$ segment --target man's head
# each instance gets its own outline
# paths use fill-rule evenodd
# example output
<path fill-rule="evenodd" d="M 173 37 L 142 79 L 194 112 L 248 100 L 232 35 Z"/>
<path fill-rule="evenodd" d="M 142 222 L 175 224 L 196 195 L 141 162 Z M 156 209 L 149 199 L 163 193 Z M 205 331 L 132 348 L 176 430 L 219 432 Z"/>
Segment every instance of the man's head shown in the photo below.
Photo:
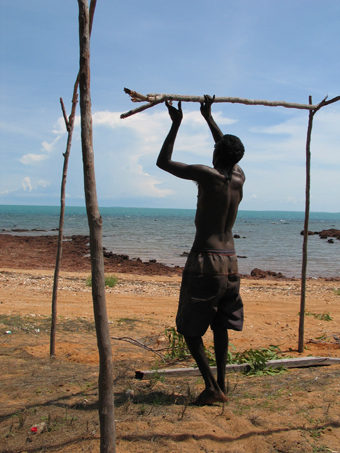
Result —
<path fill-rule="evenodd" d="M 233 135 L 225 135 L 216 143 L 213 155 L 213 163 L 214 167 L 219 166 L 226 168 L 232 167 L 239 162 L 242 158 L 244 154 L 245 150 L 243 145 L 239 138 Z"/>

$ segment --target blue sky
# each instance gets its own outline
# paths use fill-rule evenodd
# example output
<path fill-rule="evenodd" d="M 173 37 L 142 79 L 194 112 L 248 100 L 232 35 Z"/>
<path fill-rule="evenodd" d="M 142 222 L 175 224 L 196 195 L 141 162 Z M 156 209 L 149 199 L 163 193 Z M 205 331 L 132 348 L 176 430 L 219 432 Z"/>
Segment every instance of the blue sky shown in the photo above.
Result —
<path fill-rule="evenodd" d="M 127 1 L 97 0 L 91 43 L 91 85 L 97 189 L 99 206 L 123 206 L 195 208 L 196 188 L 192 182 L 180 180 L 158 169 L 154 163 L 171 124 L 164 104 L 121 121 L 120 114 L 136 106 L 122 90 L 125 86 L 141 93 L 207 94 L 307 103 L 309 94 L 317 104 L 327 95 L 331 98 L 340 95 L 340 2 L 332 0 L 287 0 L 283 1 L 263 0 L 217 0 Z M 78 4 L 76 0 L 45 1 L 3 0 L 0 4 L 0 80 L 1 84 L 0 131 L 1 174 L 0 183 L 0 204 L 58 205 L 64 152 L 67 138 L 59 102 L 62 96 L 69 115 L 73 88 L 79 64 L 78 21 Z M 308 113 L 291 109 L 222 104 L 215 104 L 212 111 L 223 132 L 239 136 L 245 145 L 246 153 L 241 165 L 247 176 L 241 210 L 304 210 L 305 184 L 305 143 Z M 312 140 L 312 170 L 311 211 L 339 212 L 340 171 L 340 102 L 323 109 L 315 115 Z M 211 164 L 213 141 L 196 103 L 184 103 L 184 118 L 174 150 L 174 159 L 189 163 Z M 84 197 L 79 122 L 78 116 L 72 146 L 66 191 L 68 206 L 84 205 Z"/>

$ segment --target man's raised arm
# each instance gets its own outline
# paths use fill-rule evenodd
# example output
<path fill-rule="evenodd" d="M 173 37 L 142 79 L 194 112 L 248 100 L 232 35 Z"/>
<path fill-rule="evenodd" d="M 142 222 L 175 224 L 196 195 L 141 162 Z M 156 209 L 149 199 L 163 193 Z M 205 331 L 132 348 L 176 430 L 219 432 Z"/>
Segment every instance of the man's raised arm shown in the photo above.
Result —
<path fill-rule="evenodd" d="M 205 180 L 211 176 L 212 168 L 202 165 L 190 165 L 172 160 L 172 155 L 175 141 L 183 116 L 181 108 L 181 102 L 178 103 L 178 110 L 167 102 L 166 103 L 172 122 L 172 125 L 159 154 L 157 162 L 157 166 L 163 170 L 168 172 L 179 178 L 201 182 Z"/>
<path fill-rule="evenodd" d="M 172 121 L 172 125 L 170 130 L 164 142 L 157 160 L 157 166 L 163 170 L 167 171 L 174 174 L 174 166 L 177 167 L 181 163 L 173 162 L 172 159 L 172 155 L 175 141 L 183 116 L 181 106 L 181 102 L 178 103 L 178 109 L 170 105 L 167 100 L 165 103 L 167 107 Z"/>
<path fill-rule="evenodd" d="M 221 130 L 220 130 L 212 116 L 211 111 L 211 106 L 214 101 L 215 97 L 215 95 L 212 97 L 208 95 L 204 95 L 205 101 L 206 102 L 201 103 L 201 105 L 200 110 L 202 115 L 205 119 L 211 131 L 213 138 L 216 144 L 223 136 L 223 134 Z"/>

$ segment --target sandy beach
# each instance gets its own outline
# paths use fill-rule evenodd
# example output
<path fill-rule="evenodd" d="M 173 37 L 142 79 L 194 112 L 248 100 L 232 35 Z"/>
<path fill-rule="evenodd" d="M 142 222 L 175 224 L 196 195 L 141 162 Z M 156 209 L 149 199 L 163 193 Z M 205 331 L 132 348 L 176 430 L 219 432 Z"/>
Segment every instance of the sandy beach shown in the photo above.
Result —
<path fill-rule="evenodd" d="M 0 294 L 1 372 L 0 449 L 4 452 L 58 451 L 63 452 L 99 452 L 99 434 L 97 400 L 98 356 L 93 320 L 91 289 L 85 282 L 91 271 L 86 239 L 78 236 L 64 242 L 58 298 L 57 358 L 51 361 L 49 357 L 49 325 L 56 246 L 56 236 L 31 237 L 0 235 Z M 192 360 L 161 359 L 158 355 L 127 342 L 112 339 L 115 376 L 115 411 L 118 452 L 293 452 L 340 451 L 340 365 L 293 369 L 280 374 L 248 377 L 238 373 L 228 374 L 229 403 L 198 408 L 189 404 L 203 389 L 202 378 L 188 376 L 160 378 L 157 369 L 192 366 Z M 231 350 L 240 351 L 278 346 L 285 357 L 315 356 L 340 357 L 340 282 L 334 279 L 308 279 L 307 284 L 305 331 L 305 351 L 301 355 L 297 351 L 300 293 L 300 280 L 271 277 L 267 278 L 243 278 L 241 292 L 245 307 L 245 323 L 243 332 L 230 332 Z M 164 330 L 174 327 L 182 269 L 169 268 L 158 263 L 145 263 L 106 253 L 105 273 L 117 275 L 118 283 L 114 288 L 107 288 L 107 307 L 112 337 L 132 337 L 163 355 L 168 344 Z M 155 370 L 152 380 L 135 380 L 135 370 Z M 30 430 L 33 425 L 42 425 L 41 431 L 34 435 Z M 211 332 L 206 333 L 205 342 L 208 347 L 212 342 Z"/>

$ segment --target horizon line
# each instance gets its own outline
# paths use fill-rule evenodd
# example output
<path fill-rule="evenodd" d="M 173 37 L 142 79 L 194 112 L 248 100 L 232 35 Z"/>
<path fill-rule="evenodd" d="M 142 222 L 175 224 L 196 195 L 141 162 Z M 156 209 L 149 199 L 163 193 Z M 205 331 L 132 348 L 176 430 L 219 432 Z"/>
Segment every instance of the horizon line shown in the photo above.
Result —
<path fill-rule="evenodd" d="M 135 209 L 140 209 L 173 210 L 191 210 L 195 212 L 196 208 L 181 208 L 159 207 L 137 206 L 99 206 L 99 209 L 108 208 L 108 209 L 112 208 Z M 238 212 L 288 212 L 305 213 L 305 211 L 297 210 L 281 210 L 261 209 L 257 210 L 247 209 L 239 209 Z M 7 206 L 35 207 L 60 207 L 59 204 L 50 205 L 30 204 L 0 204 L 0 207 Z M 335 214 L 340 215 L 340 212 L 326 211 L 312 211 L 311 209 L 310 213 L 316 213 Z M 65 206 L 65 208 L 83 208 L 86 210 L 86 205 L 71 205 L 69 206 Z"/>

